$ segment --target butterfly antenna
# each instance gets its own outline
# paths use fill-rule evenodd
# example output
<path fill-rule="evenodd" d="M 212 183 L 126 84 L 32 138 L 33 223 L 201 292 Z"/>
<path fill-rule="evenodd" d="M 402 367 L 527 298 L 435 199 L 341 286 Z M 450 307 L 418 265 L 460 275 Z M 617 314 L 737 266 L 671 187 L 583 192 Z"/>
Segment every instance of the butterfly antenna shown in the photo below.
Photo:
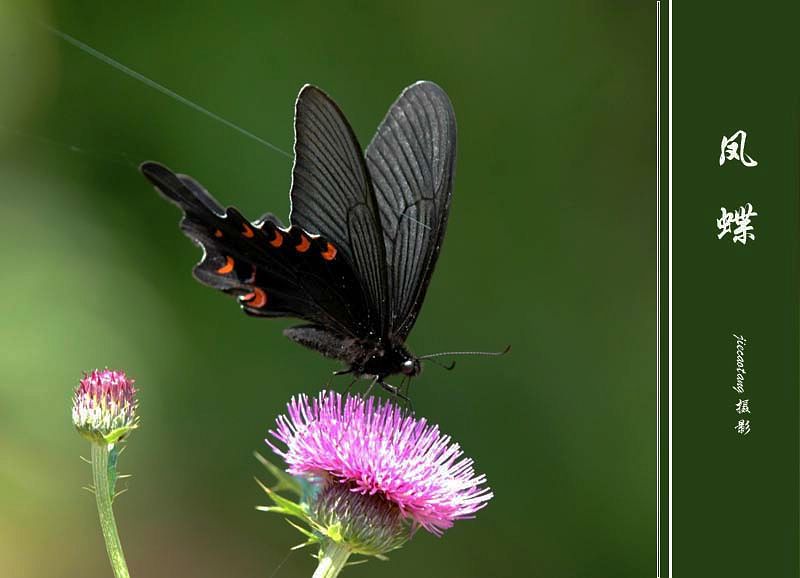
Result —
<path fill-rule="evenodd" d="M 442 363 L 436 360 L 437 359 L 429 358 L 431 359 L 427 359 L 436 365 L 445 369 L 449 371 L 453 370 L 456 364 L 455 360 L 450 362 L 452 363 L 446 364 Z M 425 358 L 421 358 L 419 359 L 423 359 Z"/>
<path fill-rule="evenodd" d="M 462 351 L 442 352 L 430 354 L 418 357 L 420 360 L 433 358 L 443 356 L 458 356 L 462 355 L 477 356 L 501 356 L 506 354 L 511 350 L 511 345 L 508 345 L 505 349 L 499 352 L 471 351 Z"/>

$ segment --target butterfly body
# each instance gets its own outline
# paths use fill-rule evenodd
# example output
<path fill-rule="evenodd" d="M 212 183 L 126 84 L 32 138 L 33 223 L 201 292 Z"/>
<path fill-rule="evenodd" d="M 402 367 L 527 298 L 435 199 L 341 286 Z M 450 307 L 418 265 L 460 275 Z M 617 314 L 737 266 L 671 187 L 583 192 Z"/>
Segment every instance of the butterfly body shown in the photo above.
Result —
<path fill-rule="evenodd" d="M 390 375 L 401 374 L 413 377 L 419 374 L 421 369 L 419 360 L 398 339 L 393 342 L 372 341 L 336 335 L 314 326 L 297 326 L 284 330 L 284 334 L 292 340 L 327 357 L 339 360 L 347 364 L 349 369 L 339 373 L 348 373 L 359 377 L 375 379 L 380 382 Z"/>
<path fill-rule="evenodd" d="M 307 84 L 300 92 L 295 107 L 295 157 L 292 173 L 290 225 L 286 227 L 271 213 L 251 222 L 232 207 L 224 208 L 196 181 L 151 161 L 140 168 L 160 193 L 183 210 L 181 229 L 204 250 L 204 257 L 194 268 L 194 276 L 201 282 L 235 297 L 247 314 L 259 317 L 295 317 L 307 323 L 284 330 L 289 339 L 347 365 L 346 372 L 382 383 L 390 375 L 418 376 L 421 362 L 404 345 L 419 313 L 444 237 L 454 178 L 456 137 L 455 116 L 446 93 L 432 82 L 419 82 L 405 89 L 393 104 L 364 154 L 344 114 L 324 92 Z"/>

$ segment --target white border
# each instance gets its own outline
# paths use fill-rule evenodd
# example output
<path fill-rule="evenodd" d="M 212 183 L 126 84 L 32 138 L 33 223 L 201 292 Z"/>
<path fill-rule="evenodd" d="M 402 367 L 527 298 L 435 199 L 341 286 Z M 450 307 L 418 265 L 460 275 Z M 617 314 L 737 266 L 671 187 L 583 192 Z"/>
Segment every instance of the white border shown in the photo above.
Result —
<path fill-rule="evenodd" d="M 656 463 L 657 513 L 656 519 L 657 523 L 656 533 L 657 543 L 656 576 L 661 577 L 661 266 L 661 124 L 661 1 L 657 0 L 656 13 L 657 56 L 656 61 L 657 80 L 656 85 L 657 122 L 656 133 L 657 181 L 656 186 L 657 198 L 656 221 L 657 238 L 656 243 L 657 260 L 656 297 L 656 344 L 657 348 L 656 359 L 657 378 L 656 423 L 657 458 Z"/>
<path fill-rule="evenodd" d="M 656 213 L 657 223 L 657 323 L 657 399 L 656 403 L 657 415 L 657 465 L 656 469 L 657 477 L 657 561 L 656 576 L 660 578 L 662 574 L 662 553 L 661 548 L 662 506 L 661 479 L 662 475 L 661 452 L 661 429 L 662 425 L 661 386 L 662 359 L 661 354 L 661 308 L 662 304 L 661 285 L 662 280 L 661 269 L 661 240 L 662 236 L 661 223 L 661 137 L 662 110 L 661 93 L 662 55 L 661 0 L 657 0 L 657 128 L 656 132 L 657 138 L 656 150 L 657 156 L 657 209 Z M 668 313 L 668 368 L 668 519 L 668 531 L 667 576 L 671 578 L 673 574 L 673 560 L 672 535 L 673 531 L 672 510 L 672 330 L 672 282 L 673 278 L 672 257 L 672 23 L 672 0 L 668 7 L 668 96 L 668 246 L 668 295 L 667 299 Z"/>
<path fill-rule="evenodd" d="M 672 244 L 673 234 L 673 166 L 672 97 L 673 80 L 672 31 L 673 27 L 672 0 L 670 0 L 668 10 L 668 253 L 668 382 L 668 435 L 669 439 L 668 446 L 668 547 L 668 574 L 670 578 L 673 576 L 673 519 L 672 515 L 673 497 L 673 458 L 672 454 L 673 416 L 673 374 L 672 370 L 673 356 L 672 297 L 673 275 L 673 266 L 672 262 L 673 252 Z"/>

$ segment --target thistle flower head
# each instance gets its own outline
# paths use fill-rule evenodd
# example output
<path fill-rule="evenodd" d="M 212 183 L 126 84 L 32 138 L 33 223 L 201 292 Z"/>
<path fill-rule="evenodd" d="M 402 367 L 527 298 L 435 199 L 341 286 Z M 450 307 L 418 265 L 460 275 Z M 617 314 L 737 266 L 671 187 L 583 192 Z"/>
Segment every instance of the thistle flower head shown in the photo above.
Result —
<path fill-rule="evenodd" d="M 288 413 L 277 418 L 277 427 L 269 433 L 286 446 L 285 451 L 267 440 L 271 448 L 287 462 L 289 474 L 326 480 L 326 488 L 338 485 L 351 494 L 376 498 L 373 505 L 392 520 L 392 512 L 437 535 L 453 525 L 454 520 L 473 517 L 492 497 L 484 475 L 475 475 L 472 460 L 464 457 L 461 448 L 448 436 L 441 434 L 437 426 L 407 414 L 392 402 L 354 396 L 342 397 L 339 393 L 323 392 L 313 399 L 303 395 L 292 399 L 288 406 Z M 338 507 L 323 506 L 326 512 L 343 510 L 345 494 L 340 492 L 327 499 L 338 500 Z M 323 488 L 318 503 L 327 494 Z"/>
<path fill-rule="evenodd" d="M 128 378 L 124 372 L 105 369 L 93 371 L 80 380 L 73 397 L 72 420 L 78 432 L 92 442 L 110 444 L 115 443 L 137 426 L 136 408 L 137 404 L 134 380 Z"/>
<path fill-rule="evenodd" d="M 325 535 L 347 545 L 352 552 L 370 556 L 380 556 L 401 547 L 412 535 L 405 518 L 399 508 L 379 494 L 370 495 L 352 491 L 348 485 L 336 482 L 330 482 L 322 487 L 311 504 L 311 517 L 314 521 L 314 526 L 322 529 Z"/>

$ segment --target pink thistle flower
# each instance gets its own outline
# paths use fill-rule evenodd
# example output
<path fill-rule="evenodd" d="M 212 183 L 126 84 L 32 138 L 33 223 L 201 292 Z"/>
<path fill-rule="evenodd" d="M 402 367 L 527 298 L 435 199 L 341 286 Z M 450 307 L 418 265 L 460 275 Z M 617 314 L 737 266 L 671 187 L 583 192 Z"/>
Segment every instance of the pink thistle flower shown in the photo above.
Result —
<path fill-rule="evenodd" d="M 310 478 L 319 477 L 344 484 L 353 492 L 382 498 L 397 507 L 403 517 L 439 536 L 458 519 L 472 518 L 493 496 L 483 475 L 475 475 L 472 460 L 464 457 L 459 445 L 452 442 L 450 436 L 441 434 L 437 426 L 407 414 L 392 402 L 354 396 L 343 397 L 337 393 L 323 391 L 314 400 L 305 395 L 293 398 L 287 406 L 287 415 L 278 416 L 276 429 L 268 433 L 287 446 L 287 450 L 281 450 L 268 439 L 267 444 L 286 461 L 289 473 Z"/>
<path fill-rule="evenodd" d="M 118 441 L 137 426 L 136 408 L 137 404 L 134 380 L 128 378 L 124 372 L 105 369 L 93 371 L 80 380 L 73 397 L 72 419 L 75 427 L 84 437 L 94 442 L 112 444 Z"/>

